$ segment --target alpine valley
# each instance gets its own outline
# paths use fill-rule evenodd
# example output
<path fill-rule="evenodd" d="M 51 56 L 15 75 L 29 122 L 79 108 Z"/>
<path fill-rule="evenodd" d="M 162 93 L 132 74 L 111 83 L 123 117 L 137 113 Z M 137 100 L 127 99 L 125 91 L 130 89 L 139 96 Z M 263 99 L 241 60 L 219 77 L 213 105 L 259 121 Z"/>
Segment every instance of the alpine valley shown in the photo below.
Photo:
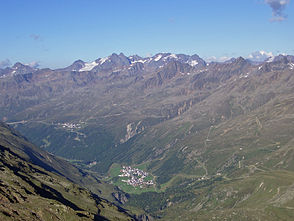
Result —
<path fill-rule="evenodd" d="M 294 55 L 281 55 L 257 62 L 239 57 L 223 62 L 206 62 L 197 55 L 161 53 L 145 58 L 136 55 L 128 57 L 121 53 L 98 59 L 92 62 L 76 61 L 70 66 L 60 69 L 38 69 L 19 63 L 0 70 L 0 118 L 4 122 L 0 127 L 1 163 L 1 174 L 10 173 L 0 179 L 0 217 L 42 220 L 51 217 L 78 219 L 143 220 L 293 220 L 294 214 Z M 33 199 L 45 209 L 37 211 L 32 203 Z M 16 208 L 27 208 L 19 212 L 15 215 Z"/>

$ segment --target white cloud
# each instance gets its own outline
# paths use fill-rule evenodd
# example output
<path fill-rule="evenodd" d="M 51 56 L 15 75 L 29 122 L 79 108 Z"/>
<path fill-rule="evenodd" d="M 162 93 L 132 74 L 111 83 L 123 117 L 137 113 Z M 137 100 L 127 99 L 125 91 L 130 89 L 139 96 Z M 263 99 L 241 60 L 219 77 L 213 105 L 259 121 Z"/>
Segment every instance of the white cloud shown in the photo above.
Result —
<path fill-rule="evenodd" d="M 34 62 L 30 62 L 29 64 L 25 64 L 33 68 L 38 68 L 40 66 L 40 62 L 36 61 L 32 61 Z"/>
<path fill-rule="evenodd" d="M 262 51 L 258 51 L 251 53 L 252 54 L 248 55 L 248 59 L 249 59 L 253 61 L 260 62 L 262 62 L 271 57 L 274 57 L 274 54 L 272 52 L 268 52 L 261 50 Z"/>

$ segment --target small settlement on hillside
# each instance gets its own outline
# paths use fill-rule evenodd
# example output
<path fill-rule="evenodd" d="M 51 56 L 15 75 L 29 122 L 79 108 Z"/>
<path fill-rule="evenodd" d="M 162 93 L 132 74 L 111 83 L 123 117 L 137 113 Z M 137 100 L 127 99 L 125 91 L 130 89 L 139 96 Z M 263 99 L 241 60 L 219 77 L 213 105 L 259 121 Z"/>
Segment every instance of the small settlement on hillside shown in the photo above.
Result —
<path fill-rule="evenodd" d="M 149 186 L 154 185 L 154 184 L 153 180 L 146 180 L 148 173 L 141 170 L 137 168 L 133 168 L 129 166 L 123 166 L 123 169 L 120 170 L 121 173 L 123 173 L 118 176 L 121 177 L 127 177 L 130 179 L 124 180 L 121 181 L 124 182 L 134 187 L 139 186 L 140 186 L 140 188 L 148 187 Z"/>
<path fill-rule="evenodd" d="M 81 129 L 81 125 L 80 124 L 68 123 L 59 123 L 56 125 L 63 127 L 61 128 L 70 129 Z"/>

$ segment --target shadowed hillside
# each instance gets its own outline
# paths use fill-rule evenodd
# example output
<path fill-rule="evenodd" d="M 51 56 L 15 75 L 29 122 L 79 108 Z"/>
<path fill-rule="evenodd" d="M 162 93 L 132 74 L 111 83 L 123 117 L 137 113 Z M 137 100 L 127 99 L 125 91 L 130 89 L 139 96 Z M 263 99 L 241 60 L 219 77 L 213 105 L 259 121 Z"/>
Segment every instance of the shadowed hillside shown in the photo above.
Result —
<path fill-rule="evenodd" d="M 0 165 L 1 175 L 0 184 L 0 219 L 3 220 L 135 220 L 126 211 L 71 182 L 63 176 L 49 164 L 54 164 L 53 160 L 58 161 L 55 157 L 49 155 L 43 151 L 39 152 L 37 148 L 32 145 L 21 136 L 7 126 L 1 123 L 0 128 Z"/>

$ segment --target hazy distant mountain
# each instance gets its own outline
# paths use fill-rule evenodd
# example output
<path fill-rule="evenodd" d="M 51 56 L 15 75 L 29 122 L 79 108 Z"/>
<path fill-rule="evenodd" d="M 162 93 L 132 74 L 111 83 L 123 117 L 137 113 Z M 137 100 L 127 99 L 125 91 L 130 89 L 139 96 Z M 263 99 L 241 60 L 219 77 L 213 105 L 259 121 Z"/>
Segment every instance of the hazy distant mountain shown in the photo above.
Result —
<path fill-rule="evenodd" d="M 105 70 L 109 71 L 112 70 L 112 71 L 119 68 L 127 67 L 135 65 L 137 63 L 143 64 L 145 68 L 149 69 L 153 68 L 157 68 L 165 65 L 172 61 L 177 61 L 188 64 L 194 67 L 197 66 L 202 67 L 206 66 L 206 62 L 197 55 L 192 55 L 192 56 L 181 54 L 161 53 L 157 54 L 152 57 L 143 58 L 137 55 L 126 57 L 122 52 L 118 55 L 114 53 L 114 54 L 104 58 L 100 58 L 92 62 L 86 62 L 79 60 L 75 61 L 71 66 L 61 70 L 81 71 L 79 72 L 90 71 L 97 72 Z"/>
<path fill-rule="evenodd" d="M 1 78 L 8 76 L 22 74 L 26 74 L 31 73 L 37 70 L 36 68 L 31 67 L 28 65 L 21 64 L 20 62 L 16 62 L 12 67 L 8 67 L 4 69 L 0 69 L 0 77 L 3 77 Z"/>

